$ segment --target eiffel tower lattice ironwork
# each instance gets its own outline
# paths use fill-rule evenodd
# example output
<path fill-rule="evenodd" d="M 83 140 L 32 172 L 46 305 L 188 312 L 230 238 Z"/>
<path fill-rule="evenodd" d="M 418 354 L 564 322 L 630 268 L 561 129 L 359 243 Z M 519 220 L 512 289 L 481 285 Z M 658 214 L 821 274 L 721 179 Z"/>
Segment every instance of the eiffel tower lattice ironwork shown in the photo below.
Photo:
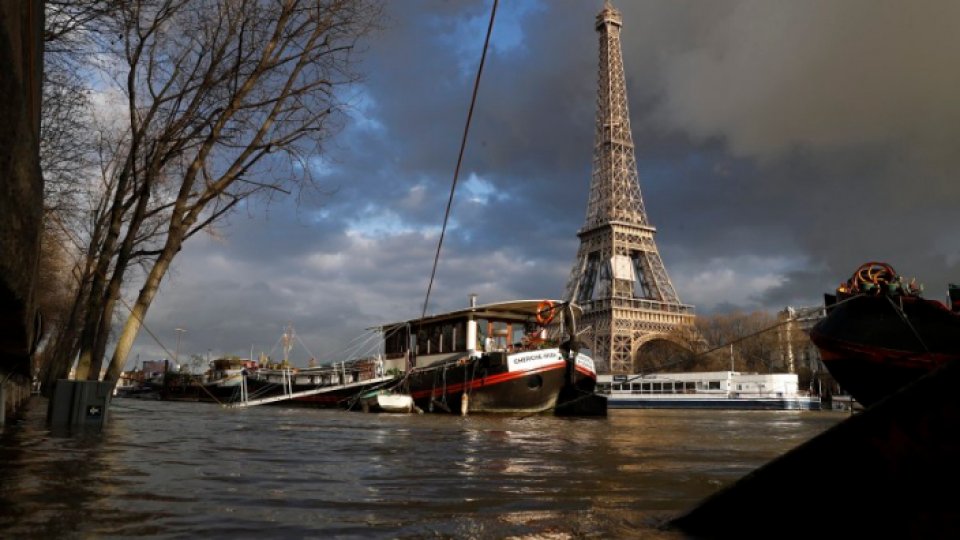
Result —
<path fill-rule="evenodd" d="M 655 228 L 648 222 L 639 187 L 635 153 L 630 124 L 620 36 L 622 17 L 608 0 L 596 19 L 596 29 L 599 34 L 599 82 L 592 174 L 585 225 L 578 233 L 581 243 L 567 286 L 566 299 L 575 301 L 584 309 L 583 322 L 587 329 L 581 338 L 590 347 L 599 368 L 610 373 L 630 373 L 635 371 L 634 361 L 641 345 L 655 339 L 665 339 L 685 346 L 687 342 L 681 337 L 693 330 L 693 306 L 682 304 L 668 275 L 654 241 Z"/>

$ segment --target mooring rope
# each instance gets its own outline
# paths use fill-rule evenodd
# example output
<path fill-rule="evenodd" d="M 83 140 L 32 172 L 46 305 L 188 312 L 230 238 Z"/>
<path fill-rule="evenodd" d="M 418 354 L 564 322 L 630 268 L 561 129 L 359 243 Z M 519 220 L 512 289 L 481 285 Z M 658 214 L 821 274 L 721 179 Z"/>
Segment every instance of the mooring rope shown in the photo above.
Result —
<path fill-rule="evenodd" d="M 445 211 L 443 223 L 440 234 L 423 307 L 420 322 L 425 318 L 431 292 L 434 281 L 439 258 L 448 223 L 456 186 L 457 184 L 472 118 L 478 93 L 479 85 L 488 50 L 498 4 L 498 0 L 494 0 L 480 61 L 473 88 L 472 95 L 461 143 L 457 162 Z M 418 324 L 418 335 L 419 333 L 419 322 Z"/>

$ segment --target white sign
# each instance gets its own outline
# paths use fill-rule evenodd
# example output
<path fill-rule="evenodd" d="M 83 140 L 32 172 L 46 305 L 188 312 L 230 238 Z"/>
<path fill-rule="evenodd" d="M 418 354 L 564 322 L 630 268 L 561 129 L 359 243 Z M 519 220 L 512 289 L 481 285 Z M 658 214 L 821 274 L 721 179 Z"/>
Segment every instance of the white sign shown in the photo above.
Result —
<path fill-rule="evenodd" d="M 590 372 L 591 373 L 596 374 L 594 361 L 588 356 L 584 354 L 578 354 L 576 358 L 576 364 L 577 366 Z"/>
<path fill-rule="evenodd" d="M 531 351 L 514 354 L 508 357 L 508 370 L 511 372 L 535 370 L 543 367 L 553 365 L 564 360 L 557 349 L 544 349 L 542 350 Z"/>

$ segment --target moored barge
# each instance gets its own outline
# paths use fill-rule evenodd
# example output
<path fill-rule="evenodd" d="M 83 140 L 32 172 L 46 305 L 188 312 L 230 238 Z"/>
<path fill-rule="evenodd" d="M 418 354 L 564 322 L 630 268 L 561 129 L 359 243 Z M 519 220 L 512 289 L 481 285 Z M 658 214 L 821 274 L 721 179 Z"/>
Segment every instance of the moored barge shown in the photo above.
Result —
<path fill-rule="evenodd" d="M 949 305 L 922 297 L 922 288 L 913 281 L 907 282 L 887 263 L 869 262 L 859 267 L 852 277 L 838 287 L 835 294 L 825 294 L 826 317 L 815 325 L 810 334 L 811 339 L 818 348 L 823 362 L 836 381 L 859 402 L 868 407 L 913 381 L 960 357 L 960 288 L 951 284 L 948 293 Z"/>

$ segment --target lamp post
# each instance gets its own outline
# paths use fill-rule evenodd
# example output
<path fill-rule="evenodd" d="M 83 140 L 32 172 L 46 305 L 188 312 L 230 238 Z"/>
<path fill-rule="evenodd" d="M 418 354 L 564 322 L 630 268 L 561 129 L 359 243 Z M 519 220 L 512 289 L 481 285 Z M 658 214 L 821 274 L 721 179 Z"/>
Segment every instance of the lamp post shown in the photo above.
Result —
<path fill-rule="evenodd" d="M 179 355 L 179 351 L 181 339 L 181 335 L 187 331 L 182 328 L 176 328 L 175 331 L 177 334 L 177 343 L 175 352 L 175 356 L 174 363 L 179 366 L 179 360 L 178 362 Z"/>

